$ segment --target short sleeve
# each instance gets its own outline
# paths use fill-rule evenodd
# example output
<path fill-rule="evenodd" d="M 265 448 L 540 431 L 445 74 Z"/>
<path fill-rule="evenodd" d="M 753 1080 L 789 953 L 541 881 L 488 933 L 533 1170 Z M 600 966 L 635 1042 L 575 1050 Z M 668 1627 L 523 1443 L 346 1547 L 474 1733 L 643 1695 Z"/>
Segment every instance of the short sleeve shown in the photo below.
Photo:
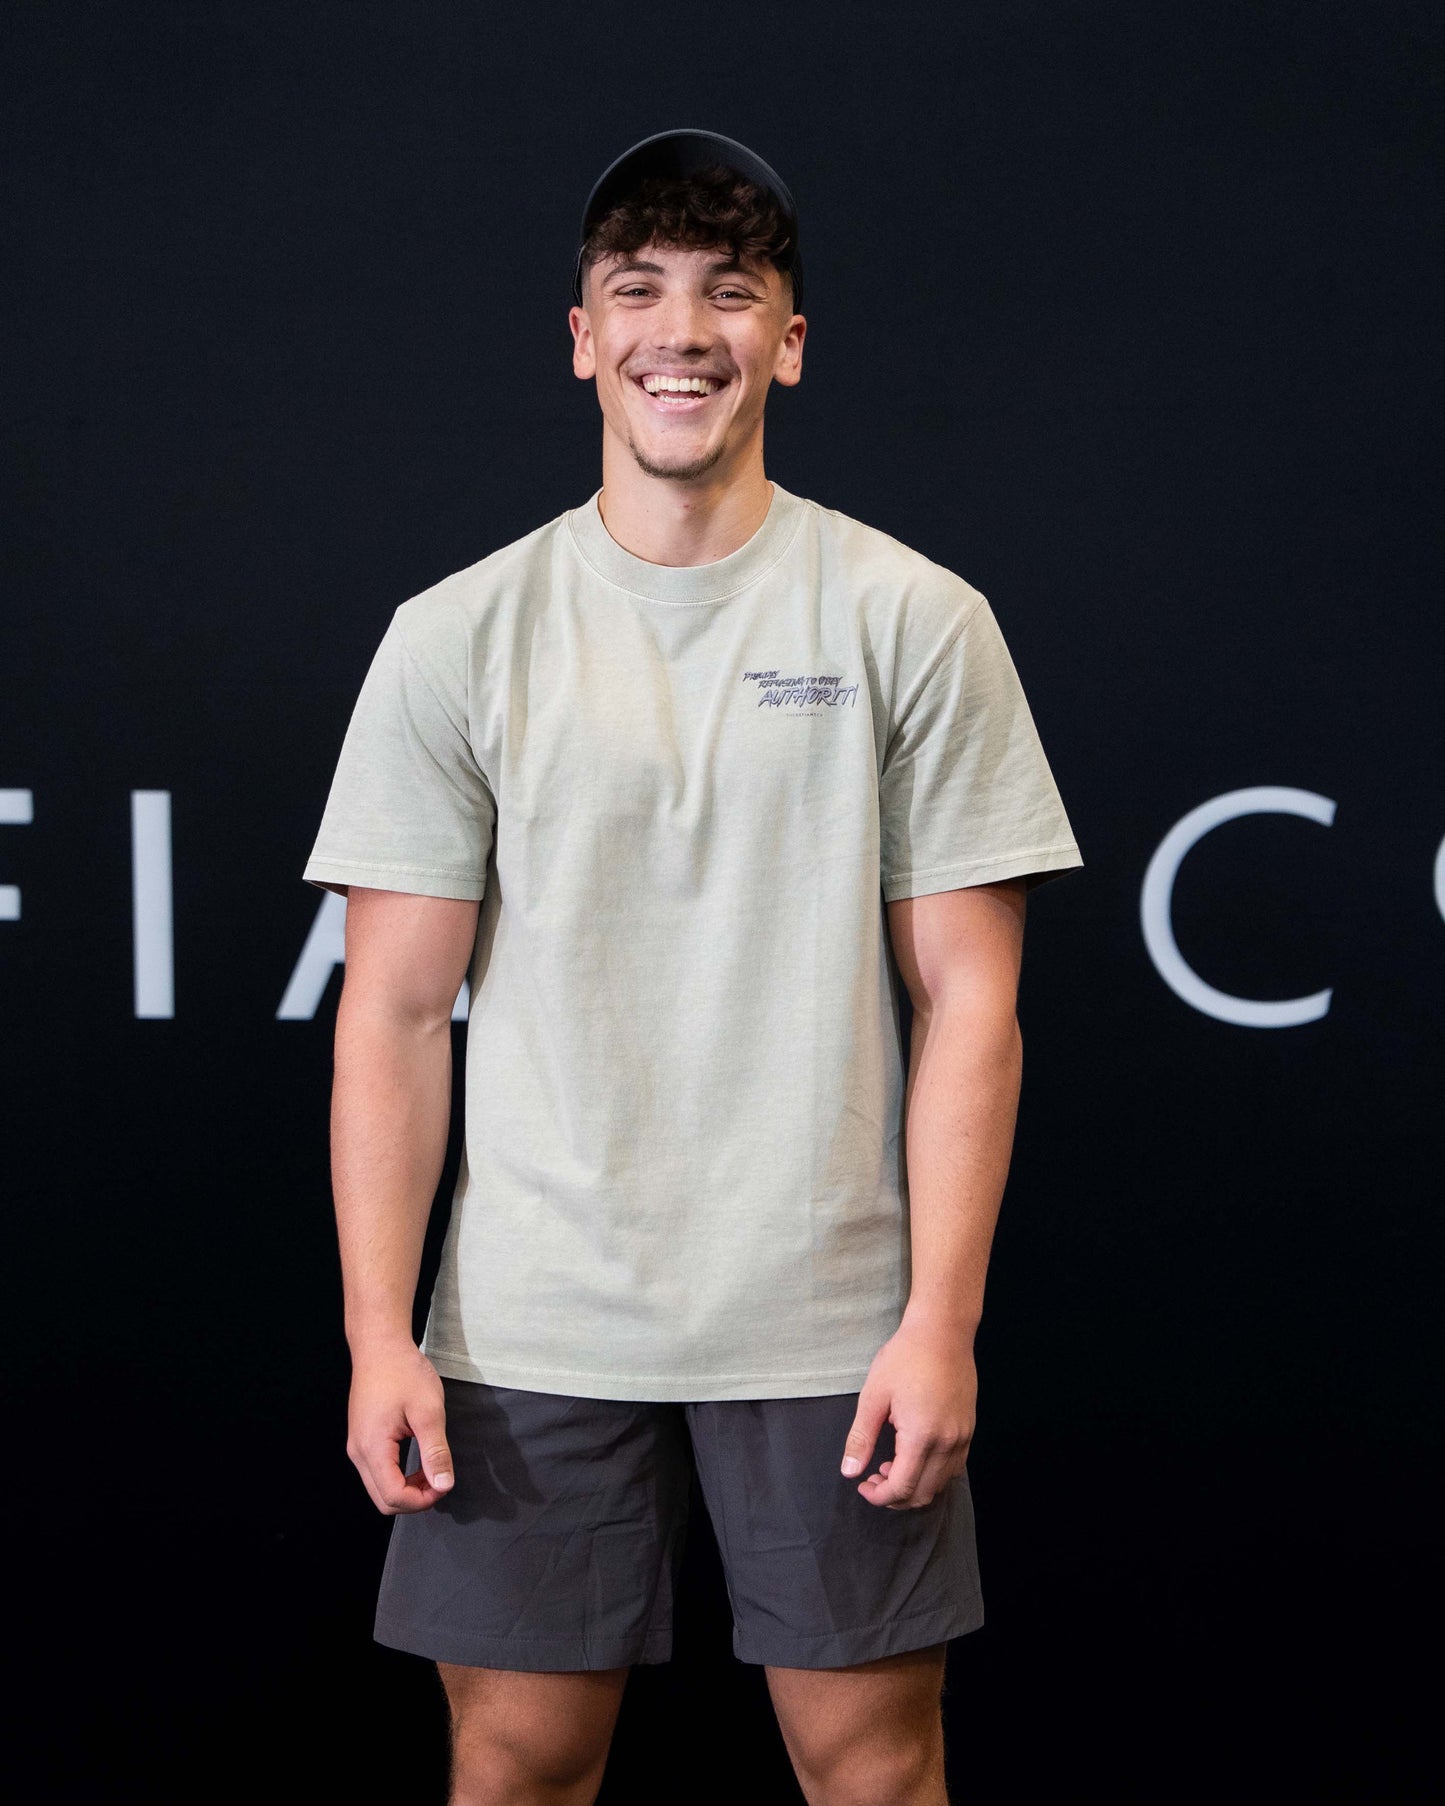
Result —
<path fill-rule="evenodd" d="M 1083 863 L 1016 670 L 987 599 L 978 604 L 910 694 L 904 697 L 887 745 L 880 780 L 880 868 L 885 901 L 1025 876 L 1030 889 Z"/>
<path fill-rule="evenodd" d="M 345 895 L 350 884 L 447 898 L 481 900 L 497 814 L 491 788 L 477 761 L 467 732 L 465 675 L 428 677 L 408 643 L 397 611 L 388 625 L 363 682 L 343 741 L 317 837 L 302 875 L 309 884 Z"/>

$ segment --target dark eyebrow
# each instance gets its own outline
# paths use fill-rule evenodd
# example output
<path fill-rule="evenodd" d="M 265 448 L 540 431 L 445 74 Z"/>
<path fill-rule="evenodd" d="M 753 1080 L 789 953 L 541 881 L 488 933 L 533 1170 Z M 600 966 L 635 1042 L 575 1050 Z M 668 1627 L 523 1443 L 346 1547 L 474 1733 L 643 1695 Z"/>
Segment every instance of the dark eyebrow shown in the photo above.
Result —
<path fill-rule="evenodd" d="M 607 282 L 634 273 L 641 273 L 660 276 L 666 274 L 664 267 L 654 262 L 637 259 L 632 259 L 608 272 Z M 754 273 L 737 255 L 730 258 L 717 260 L 707 266 L 705 274 L 711 276 L 731 272 L 754 275 Z"/>

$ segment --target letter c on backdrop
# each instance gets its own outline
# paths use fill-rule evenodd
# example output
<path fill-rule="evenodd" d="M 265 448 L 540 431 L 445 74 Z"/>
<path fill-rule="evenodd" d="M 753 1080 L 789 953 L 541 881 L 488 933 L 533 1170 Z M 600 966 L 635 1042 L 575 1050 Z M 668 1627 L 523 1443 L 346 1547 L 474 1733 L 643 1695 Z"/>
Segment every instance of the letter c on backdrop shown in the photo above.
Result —
<path fill-rule="evenodd" d="M 1141 926 L 1146 946 L 1160 976 L 1182 1000 L 1214 1019 L 1254 1028 L 1293 1027 L 1323 1018 L 1329 1008 L 1333 987 L 1288 1000 L 1263 1002 L 1235 996 L 1209 985 L 1184 961 L 1172 929 L 1172 895 L 1177 874 L 1187 853 L 1215 827 L 1244 816 L 1265 813 L 1293 814 L 1330 827 L 1337 807 L 1330 798 L 1294 787 L 1258 786 L 1234 790 L 1207 801 L 1185 815 L 1164 838 L 1146 868 L 1140 899 Z"/>

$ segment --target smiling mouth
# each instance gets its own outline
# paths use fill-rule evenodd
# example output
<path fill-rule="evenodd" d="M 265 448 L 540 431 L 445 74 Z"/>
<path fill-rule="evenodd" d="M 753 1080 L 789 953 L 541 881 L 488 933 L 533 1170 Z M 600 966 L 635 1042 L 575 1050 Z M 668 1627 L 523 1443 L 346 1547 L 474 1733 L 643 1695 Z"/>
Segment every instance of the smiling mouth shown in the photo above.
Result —
<path fill-rule="evenodd" d="M 688 414 L 702 410 L 713 397 L 727 387 L 726 380 L 713 377 L 687 378 L 668 378 L 648 375 L 633 379 L 653 409 L 661 414 Z"/>

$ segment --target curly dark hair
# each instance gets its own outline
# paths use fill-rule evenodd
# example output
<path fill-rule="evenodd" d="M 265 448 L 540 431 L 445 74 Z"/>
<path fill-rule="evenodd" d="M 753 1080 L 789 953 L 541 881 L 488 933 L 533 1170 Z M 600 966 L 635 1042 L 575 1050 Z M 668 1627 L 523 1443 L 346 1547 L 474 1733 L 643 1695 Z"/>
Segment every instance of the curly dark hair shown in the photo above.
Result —
<path fill-rule="evenodd" d="M 725 247 L 741 258 L 771 262 L 794 288 L 791 270 L 793 241 L 776 202 L 764 189 L 722 165 L 680 177 L 648 177 L 598 221 L 587 238 L 580 260 L 583 280 L 594 263 L 604 256 L 630 254 L 649 244 L 691 249 Z"/>

